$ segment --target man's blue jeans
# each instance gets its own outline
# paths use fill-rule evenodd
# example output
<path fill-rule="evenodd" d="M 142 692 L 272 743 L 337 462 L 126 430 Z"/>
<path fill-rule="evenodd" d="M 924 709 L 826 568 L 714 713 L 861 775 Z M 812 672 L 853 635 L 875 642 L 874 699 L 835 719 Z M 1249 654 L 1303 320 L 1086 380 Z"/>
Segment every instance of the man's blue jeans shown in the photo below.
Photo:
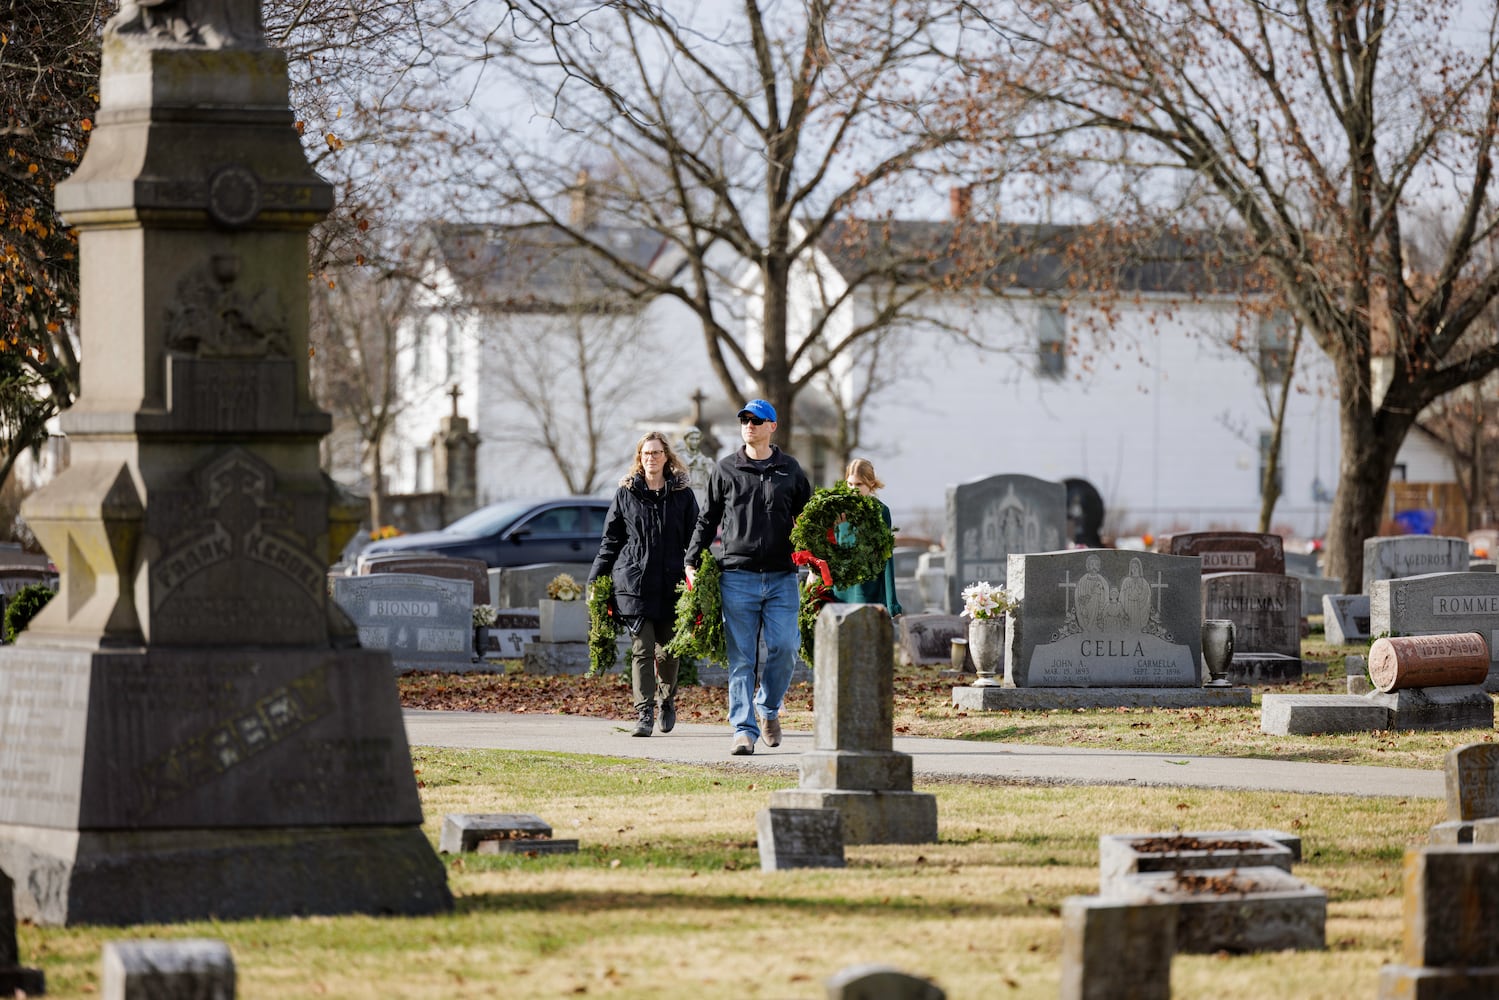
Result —
<path fill-rule="evenodd" d="M 729 718 L 736 734 L 745 732 L 758 741 L 761 731 L 755 714 L 775 719 L 789 685 L 801 642 L 797 622 L 799 598 L 795 572 L 762 573 L 728 569 L 721 575 L 720 592 L 724 618 L 728 672 Z M 759 640 L 763 636 L 768 654 L 756 680 Z"/>

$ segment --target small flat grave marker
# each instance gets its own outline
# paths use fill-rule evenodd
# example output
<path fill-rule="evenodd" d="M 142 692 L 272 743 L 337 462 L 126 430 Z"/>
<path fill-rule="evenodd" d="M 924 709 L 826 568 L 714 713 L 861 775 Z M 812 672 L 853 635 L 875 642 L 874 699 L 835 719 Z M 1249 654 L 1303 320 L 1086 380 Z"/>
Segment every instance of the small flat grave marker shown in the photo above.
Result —
<path fill-rule="evenodd" d="M 204 997 L 213 1000 L 233 1000 L 236 994 L 236 969 L 230 949 L 224 942 L 212 939 L 114 941 L 106 943 L 103 950 L 102 1000 L 197 1000 Z"/>
<path fill-rule="evenodd" d="M 772 871 L 799 868 L 816 868 L 845 867 L 842 823 L 838 810 L 830 808 L 769 808 L 758 811 L 756 818 L 758 843 L 762 871 Z"/>
<path fill-rule="evenodd" d="M 577 839 L 552 839 L 552 827 L 535 814 L 446 814 L 439 840 L 439 852 L 444 853 L 515 854 L 535 854 L 578 853 Z"/>

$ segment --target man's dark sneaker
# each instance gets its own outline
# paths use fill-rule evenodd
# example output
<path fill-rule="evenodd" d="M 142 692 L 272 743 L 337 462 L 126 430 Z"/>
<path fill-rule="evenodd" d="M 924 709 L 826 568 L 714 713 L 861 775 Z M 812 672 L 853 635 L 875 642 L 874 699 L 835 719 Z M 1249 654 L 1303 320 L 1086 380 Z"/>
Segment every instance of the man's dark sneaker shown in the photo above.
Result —
<path fill-rule="evenodd" d="M 651 706 L 639 710 L 638 721 L 631 735 L 635 737 L 649 737 L 652 733 L 654 726 L 654 710 Z"/>
<path fill-rule="evenodd" d="M 674 728 L 676 721 L 676 712 L 673 698 L 663 699 L 660 705 L 660 732 L 669 734 Z"/>

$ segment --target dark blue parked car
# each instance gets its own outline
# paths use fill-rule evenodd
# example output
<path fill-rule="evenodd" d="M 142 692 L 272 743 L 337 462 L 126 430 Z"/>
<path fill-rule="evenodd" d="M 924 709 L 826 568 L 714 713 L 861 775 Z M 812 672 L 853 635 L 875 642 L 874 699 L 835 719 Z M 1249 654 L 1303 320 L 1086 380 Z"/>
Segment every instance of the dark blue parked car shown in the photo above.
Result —
<path fill-rule="evenodd" d="M 501 501 L 467 515 L 438 531 L 413 533 L 370 543 L 361 555 L 408 551 L 432 552 L 448 556 L 481 559 L 491 568 L 554 562 L 591 562 L 596 555 L 609 505 L 608 499 L 576 496 L 542 500 L 524 499 Z"/>

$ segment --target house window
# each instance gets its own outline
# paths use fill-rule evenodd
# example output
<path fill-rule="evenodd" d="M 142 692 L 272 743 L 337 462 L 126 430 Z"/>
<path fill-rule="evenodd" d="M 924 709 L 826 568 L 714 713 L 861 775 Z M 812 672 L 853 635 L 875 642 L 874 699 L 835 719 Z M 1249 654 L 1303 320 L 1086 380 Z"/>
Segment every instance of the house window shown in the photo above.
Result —
<path fill-rule="evenodd" d="M 1272 445 L 1275 437 L 1271 431 L 1265 430 L 1259 434 L 1259 474 L 1257 482 L 1257 486 L 1262 496 L 1264 491 L 1265 477 L 1266 471 L 1272 460 Z M 1278 496 L 1282 491 L 1283 477 L 1281 465 L 1277 461 L 1275 469 L 1274 486 Z"/>
<path fill-rule="evenodd" d="M 458 380 L 460 364 L 459 348 L 456 324 L 449 320 L 441 320 L 444 340 L 445 360 L 445 381 L 452 382 Z"/>
<path fill-rule="evenodd" d="M 1039 307 L 1037 319 L 1037 374 L 1049 378 L 1061 378 L 1066 373 L 1066 315 L 1059 307 L 1047 305 Z"/>
<path fill-rule="evenodd" d="M 415 453 L 415 492 L 428 492 L 436 490 L 435 480 L 434 457 L 430 448 L 418 448 Z"/>
<path fill-rule="evenodd" d="M 1287 318 L 1283 313 L 1269 316 L 1261 316 L 1258 321 L 1257 342 L 1258 355 L 1257 360 L 1260 377 L 1264 384 L 1281 384 L 1290 361 L 1291 327 Z"/>

